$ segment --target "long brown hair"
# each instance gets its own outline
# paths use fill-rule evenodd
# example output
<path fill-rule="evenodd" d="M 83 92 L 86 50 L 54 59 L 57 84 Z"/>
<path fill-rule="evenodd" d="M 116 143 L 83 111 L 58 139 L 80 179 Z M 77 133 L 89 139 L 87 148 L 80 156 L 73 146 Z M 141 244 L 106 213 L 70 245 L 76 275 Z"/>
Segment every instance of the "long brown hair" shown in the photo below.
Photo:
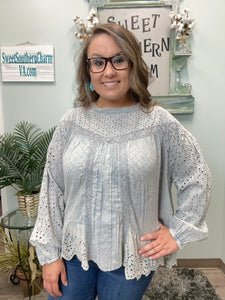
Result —
<path fill-rule="evenodd" d="M 130 83 L 130 87 L 129 91 L 131 96 L 133 100 L 140 103 L 144 107 L 149 108 L 153 106 L 151 96 L 148 89 L 150 74 L 148 67 L 144 61 L 142 57 L 141 50 L 139 43 L 133 33 L 132 33 L 123 27 L 115 23 L 108 23 L 104 24 L 99 24 L 93 27 L 90 35 L 84 43 L 79 62 L 77 75 L 78 91 L 79 94 L 78 99 L 86 108 L 93 102 L 97 101 L 99 96 L 95 91 L 91 91 L 89 86 L 91 79 L 90 80 L 89 68 L 86 61 L 88 57 L 87 56 L 88 49 L 91 43 L 95 36 L 104 33 L 110 35 L 115 41 L 122 51 L 129 59 L 131 66 Z"/>

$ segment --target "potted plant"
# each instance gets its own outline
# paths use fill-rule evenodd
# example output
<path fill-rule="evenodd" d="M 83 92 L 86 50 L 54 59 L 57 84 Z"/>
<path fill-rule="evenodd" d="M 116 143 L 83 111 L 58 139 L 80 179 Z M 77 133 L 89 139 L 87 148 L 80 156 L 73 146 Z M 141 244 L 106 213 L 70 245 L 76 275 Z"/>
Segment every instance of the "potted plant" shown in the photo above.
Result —
<path fill-rule="evenodd" d="M 39 294 L 43 287 L 42 278 L 42 271 L 41 266 L 38 261 L 34 247 L 28 244 L 27 237 L 23 236 L 19 243 L 17 237 L 10 232 L 9 237 L 4 231 L 4 230 L 0 225 L 0 270 L 1 274 L 4 273 L 11 274 L 10 277 L 11 282 L 15 284 L 21 284 L 24 296 Z"/>
<path fill-rule="evenodd" d="M 0 189 L 11 185 L 16 191 L 18 197 L 19 207 L 23 215 L 29 217 L 37 216 L 39 195 L 45 163 L 48 146 L 51 140 L 55 128 L 51 128 L 49 131 L 44 132 L 34 124 L 22 120 L 21 122 L 17 123 L 15 127 L 14 133 L 8 133 L 0 136 Z"/>

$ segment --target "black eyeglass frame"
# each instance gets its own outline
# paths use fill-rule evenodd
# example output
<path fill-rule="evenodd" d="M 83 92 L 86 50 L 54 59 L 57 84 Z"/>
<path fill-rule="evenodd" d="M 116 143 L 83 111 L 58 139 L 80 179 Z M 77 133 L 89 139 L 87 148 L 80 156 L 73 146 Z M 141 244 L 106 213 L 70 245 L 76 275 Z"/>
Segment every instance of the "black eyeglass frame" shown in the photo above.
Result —
<path fill-rule="evenodd" d="M 119 53 L 113 56 L 109 57 L 105 58 L 107 57 L 102 57 L 98 56 L 91 58 L 86 59 L 86 61 L 90 71 L 93 73 L 100 73 L 104 72 L 104 71 L 106 68 L 108 62 L 110 62 L 112 66 L 116 71 L 125 70 L 129 68 L 129 64 L 130 62 L 129 57 L 128 59 L 124 53 L 120 52 L 122 53 Z M 113 65 L 112 60 L 114 57 L 121 55 L 122 55 L 125 56 L 127 59 L 128 65 L 126 68 L 118 69 Z M 102 71 L 94 72 L 91 70 L 91 63 L 90 63 L 92 59 L 99 59 L 97 58 L 102 59 L 106 60 L 105 61 L 105 64 L 103 69 Z"/>

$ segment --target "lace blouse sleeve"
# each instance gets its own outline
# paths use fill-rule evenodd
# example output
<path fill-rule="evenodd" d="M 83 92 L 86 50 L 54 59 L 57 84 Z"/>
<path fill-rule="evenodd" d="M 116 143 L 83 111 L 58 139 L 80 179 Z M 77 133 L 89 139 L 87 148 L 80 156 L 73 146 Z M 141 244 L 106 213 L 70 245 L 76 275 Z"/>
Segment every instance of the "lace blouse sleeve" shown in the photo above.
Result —
<path fill-rule="evenodd" d="M 59 258 L 61 254 L 61 244 L 64 208 L 64 180 L 62 163 L 63 159 L 63 154 L 66 137 L 68 134 L 68 122 L 63 119 L 55 131 L 51 142 L 49 146 L 47 155 L 40 196 L 39 208 L 37 220 L 31 236 L 30 242 L 36 247 L 38 258 L 41 264 L 42 265 L 53 262 Z"/>
<path fill-rule="evenodd" d="M 163 134 L 164 138 L 164 155 L 163 159 L 166 166 L 167 180 L 170 186 L 173 182 L 177 189 L 177 203 L 178 207 L 176 211 L 171 213 L 172 217 L 168 221 L 168 227 L 170 228 L 170 232 L 175 239 L 179 247 L 182 248 L 185 244 L 207 238 L 208 230 L 205 220 L 207 210 L 209 201 L 210 187 L 210 173 L 197 142 L 195 138 L 172 116 L 169 116 L 169 122 L 165 125 L 165 129 Z"/>

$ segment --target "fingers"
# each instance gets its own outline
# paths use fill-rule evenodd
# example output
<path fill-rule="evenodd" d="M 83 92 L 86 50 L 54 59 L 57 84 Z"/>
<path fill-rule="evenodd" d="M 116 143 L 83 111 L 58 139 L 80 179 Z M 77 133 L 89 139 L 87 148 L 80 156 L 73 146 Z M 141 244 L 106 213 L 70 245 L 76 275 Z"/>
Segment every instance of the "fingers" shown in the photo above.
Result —
<path fill-rule="evenodd" d="M 157 239 L 159 235 L 158 234 L 161 229 L 168 228 L 164 226 L 159 222 L 160 228 L 159 227 L 158 231 L 146 234 L 147 235 L 141 236 L 140 240 L 142 241 L 155 240 Z"/>
<path fill-rule="evenodd" d="M 154 233 L 150 233 L 145 235 L 140 238 L 141 241 L 149 241 L 151 242 L 144 246 L 137 252 L 143 257 L 148 257 L 151 259 L 156 259 L 172 253 L 177 251 L 178 250 L 178 246 L 174 238 L 172 237 L 168 228 L 164 226 L 160 223 L 160 229 Z"/>
<path fill-rule="evenodd" d="M 58 279 L 56 278 L 48 278 L 44 277 L 43 280 L 44 278 L 44 287 L 48 292 L 51 296 L 55 297 L 60 296 L 62 296 L 62 294 L 60 290 L 59 289 Z"/>
<path fill-rule="evenodd" d="M 59 289 L 59 285 L 57 281 L 57 283 L 55 282 L 48 282 L 44 281 L 44 287 L 48 292 L 51 296 L 55 297 L 62 296 L 62 294 L 60 290 Z"/>
<path fill-rule="evenodd" d="M 153 232 L 155 233 L 150 233 L 143 236 L 141 236 L 140 240 L 142 241 L 146 241 L 153 240 L 157 239 L 157 232 Z"/>
<path fill-rule="evenodd" d="M 43 271 L 44 287 L 48 292 L 51 296 L 55 297 L 62 296 L 62 294 L 60 290 L 59 289 L 59 277 L 61 277 L 61 280 L 64 285 L 67 285 L 67 278 L 64 263 L 61 259 L 59 259 L 54 262 L 43 266 Z"/>
<path fill-rule="evenodd" d="M 173 253 L 169 251 L 166 250 L 166 249 L 162 249 L 164 250 L 161 250 L 155 254 L 153 254 L 150 256 L 148 257 L 153 260 L 166 256 L 164 255 L 167 255 Z"/>
<path fill-rule="evenodd" d="M 150 243 L 148 244 L 144 247 L 140 249 L 138 253 L 143 257 L 148 257 L 152 258 L 151 256 L 155 253 L 157 253 L 161 251 L 161 246 L 159 245 L 154 247 L 150 244 L 152 243 Z"/>
<path fill-rule="evenodd" d="M 66 272 L 65 267 L 64 267 L 61 273 L 61 280 L 63 285 L 66 286 L 68 285 L 67 280 L 67 276 Z"/>

